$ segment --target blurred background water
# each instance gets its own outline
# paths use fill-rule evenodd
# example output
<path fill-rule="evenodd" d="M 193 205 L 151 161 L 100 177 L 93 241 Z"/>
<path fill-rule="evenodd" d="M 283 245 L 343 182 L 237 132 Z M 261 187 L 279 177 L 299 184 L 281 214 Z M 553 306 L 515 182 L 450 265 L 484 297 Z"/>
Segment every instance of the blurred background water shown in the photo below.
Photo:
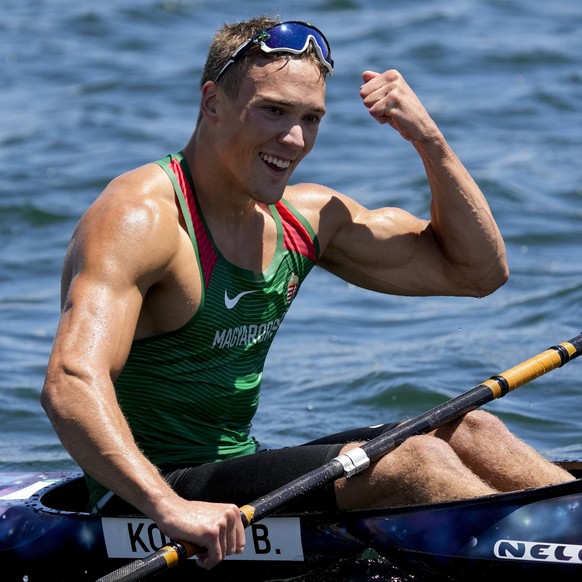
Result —
<path fill-rule="evenodd" d="M 197 117 L 199 79 L 212 33 L 224 22 L 265 14 L 311 21 L 328 35 L 337 69 L 328 84 L 328 108 L 315 149 L 294 175 L 294 181 L 319 181 L 354 197 L 367 206 L 397 205 L 426 218 L 429 198 L 423 167 L 414 149 L 387 126 L 380 126 L 371 118 L 358 97 L 362 70 L 397 68 L 404 74 L 487 196 L 507 243 L 511 276 L 506 286 L 485 299 L 390 297 L 354 288 L 318 269 L 308 279 L 276 339 L 265 369 L 263 397 L 254 426 L 258 439 L 268 446 L 286 446 L 347 428 L 414 416 L 547 349 L 579 334 L 582 329 L 582 4 L 574 0 L 531 2 L 524 0 L 297 0 L 293 2 L 200 0 L 121 0 L 99 3 L 86 0 L 4 0 L 0 31 L 0 471 L 75 469 L 40 408 L 38 398 L 59 314 L 60 271 L 66 245 L 80 215 L 113 176 L 182 148 L 190 135 Z M 488 405 L 522 438 L 552 458 L 582 458 L 581 363 L 573 362 Z"/>

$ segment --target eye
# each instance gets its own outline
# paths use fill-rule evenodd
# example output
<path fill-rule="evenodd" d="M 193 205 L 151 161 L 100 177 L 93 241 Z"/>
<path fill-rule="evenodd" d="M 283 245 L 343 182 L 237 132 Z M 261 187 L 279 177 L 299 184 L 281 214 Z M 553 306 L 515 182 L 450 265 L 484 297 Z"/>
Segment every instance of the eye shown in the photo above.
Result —
<path fill-rule="evenodd" d="M 305 121 L 310 124 L 319 124 L 321 121 L 321 117 L 317 115 L 313 115 L 311 114 L 306 116 L 305 117 Z"/>
<path fill-rule="evenodd" d="M 271 114 L 276 116 L 280 116 L 284 114 L 284 112 L 282 108 L 277 106 L 271 105 L 265 107 L 265 110 Z"/>

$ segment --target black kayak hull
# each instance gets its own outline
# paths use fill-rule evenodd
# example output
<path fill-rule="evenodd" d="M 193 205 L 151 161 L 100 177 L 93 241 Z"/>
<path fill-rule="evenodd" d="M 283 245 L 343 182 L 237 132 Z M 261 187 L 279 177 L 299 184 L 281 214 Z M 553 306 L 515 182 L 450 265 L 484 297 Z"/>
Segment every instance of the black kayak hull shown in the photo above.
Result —
<path fill-rule="evenodd" d="M 496 576 L 524 575 L 529 580 L 546 580 L 550 577 L 562 580 L 582 579 L 582 477 L 570 483 L 477 499 L 385 510 L 290 514 L 280 512 L 247 528 L 247 548 L 243 555 L 229 558 L 208 572 L 189 560 L 155 578 L 161 580 L 268 580 L 297 576 L 335 564 L 344 559 L 361 555 L 370 549 L 411 575 L 432 580 L 491 580 Z M 2 579 L 6 581 L 39 580 L 55 582 L 95 580 L 134 560 L 148 556 L 168 541 L 151 521 L 139 515 L 101 516 L 83 511 L 86 494 L 82 477 L 78 473 L 0 474 L 0 563 L 4 566 Z M 571 470 L 579 471 L 579 463 L 571 463 Z"/>

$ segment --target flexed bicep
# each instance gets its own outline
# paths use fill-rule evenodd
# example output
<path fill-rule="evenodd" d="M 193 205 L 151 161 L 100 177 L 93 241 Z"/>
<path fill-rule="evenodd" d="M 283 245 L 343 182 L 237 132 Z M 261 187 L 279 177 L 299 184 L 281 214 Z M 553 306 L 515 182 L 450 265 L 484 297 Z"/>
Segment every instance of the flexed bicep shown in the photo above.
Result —
<path fill-rule="evenodd" d="M 435 250 L 433 237 L 427 221 L 422 220 L 401 209 L 395 208 L 383 208 L 375 210 L 360 208 L 351 221 L 342 225 L 328 245 L 319 263 L 322 267 L 352 284 L 379 292 L 400 295 L 414 295 L 425 294 L 429 289 L 428 281 L 433 289 L 437 278 L 442 280 L 438 287 L 443 288 L 442 265 L 442 258 Z"/>

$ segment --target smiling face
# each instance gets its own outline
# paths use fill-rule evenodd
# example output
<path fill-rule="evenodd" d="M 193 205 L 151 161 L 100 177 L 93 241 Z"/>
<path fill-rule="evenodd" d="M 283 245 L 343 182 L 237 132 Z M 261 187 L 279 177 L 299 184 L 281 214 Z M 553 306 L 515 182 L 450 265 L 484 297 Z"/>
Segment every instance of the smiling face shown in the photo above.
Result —
<path fill-rule="evenodd" d="M 287 60 L 275 59 L 266 59 L 258 61 L 250 67 L 235 98 L 231 100 L 218 86 L 216 96 L 215 144 L 222 177 L 227 181 L 224 185 L 261 203 L 272 204 L 281 198 L 292 173 L 300 162 L 311 150 L 315 142 L 320 121 L 325 113 L 325 81 L 321 76 L 319 69 L 310 59 L 291 58 Z"/>

